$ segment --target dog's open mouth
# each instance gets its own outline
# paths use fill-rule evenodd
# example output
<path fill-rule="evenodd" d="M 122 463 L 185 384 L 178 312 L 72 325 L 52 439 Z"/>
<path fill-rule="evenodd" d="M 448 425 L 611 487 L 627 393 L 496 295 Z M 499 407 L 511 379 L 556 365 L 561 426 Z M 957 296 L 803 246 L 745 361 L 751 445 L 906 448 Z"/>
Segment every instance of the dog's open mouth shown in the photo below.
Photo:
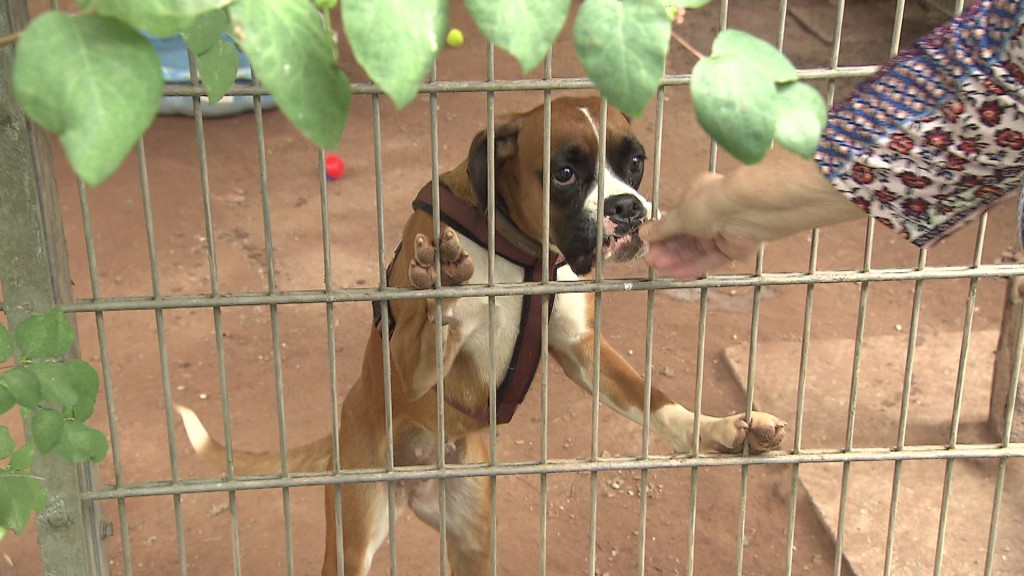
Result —
<path fill-rule="evenodd" d="M 604 217 L 603 222 L 604 231 L 603 252 L 604 259 L 615 262 L 622 262 L 642 257 L 646 252 L 646 244 L 639 235 L 640 220 L 628 223 L 616 223 L 609 217 Z"/>

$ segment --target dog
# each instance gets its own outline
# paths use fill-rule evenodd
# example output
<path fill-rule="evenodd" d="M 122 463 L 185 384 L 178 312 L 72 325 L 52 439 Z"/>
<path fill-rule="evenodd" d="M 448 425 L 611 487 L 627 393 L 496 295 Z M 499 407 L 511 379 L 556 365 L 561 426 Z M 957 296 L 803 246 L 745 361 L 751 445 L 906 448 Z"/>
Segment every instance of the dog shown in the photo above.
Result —
<path fill-rule="evenodd" d="M 637 231 L 652 215 L 651 204 L 637 192 L 644 172 L 645 152 L 624 114 L 608 106 L 603 204 L 598 204 L 600 99 L 565 97 L 551 102 L 549 223 L 542 222 L 544 117 L 543 106 L 505 119 L 494 128 L 495 284 L 542 279 L 541 253 L 549 251 L 549 279 L 572 281 L 591 274 L 598 257 L 611 262 L 641 258 L 645 249 Z M 444 298 L 439 309 L 434 298 L 394 300 L 376 308 L 376 326 L 369 332 L 360 375 L 343 402 L 338 437 L 339 469 L 383 469 L 386 465 L 385 383 L 382 340 L 389 337 L 394 466 L 438 464 L 438 374 L 435 330 L 440 322 L 443 378 L 445 461 L 449 463 L 486 463 L 489 459 L 489 439 L 491 366 L 488 297 Z M 434 237 L 430 184 L 419 193 L 387 275 L 389 287 L 427 288 L 488 283 L 487 251 L 488 145 L 483 131 L 472 140 L 467 159 L 455 169 L 440 176 L 439 196 L 443 220 L 439 239 Z M 498 389 L 495 421 L 508 422 L 533 378 L 541 340 L 535 331 L 543 313 L 549 314 L 549 353 L 576 384 L 593 393 L 595 340 L 593 293 L 560 293 L 547 311 L 536 297 L 513 295 L 495 297 L 494 334 Z M 452 575 L 489 574 L 490 482 L 486 476 L 446 479 L 447 556 Z M 384 482 L 343 484 L 341 494 L 344 575 L 366 575 L 376 551 L 388 535 L 387 490 Z M 722 418 L 700 416 L 700 449 L 739 453 L 747 441 L 754 452 L 776 449 L 784 438 L 784 423 L 770 414 L 754 412 L 748 422 L 743 413 Z M 601 337 L 599 400 L 632 421 L 643 421 L 644 379 Z M 678 454 L 692 451 L 694 414 L 653 386 L 650 392 L 650 428 Z M 409 507 L 428 524 L 439 527 L 438 481 L 413 480 L 395 484 L 396 504 Z M 287 452 L 289 472 L 333 470 L 333 440 L 331 436 Z M 189 439 L 196 452 L 219 467 L 225 464 L 224 448 L 211 438 L 193 412 L 179 407 Z M 234 470 L 239 475 L 280 474 L 280 455 L 234 452 Z M 334 487 L 327 486 L 325 499 L 327 524 L 323 575 L 335 575 L 338 562 Z M 541 246 L 545 224 L 549 231 L 549 246 Z"/>

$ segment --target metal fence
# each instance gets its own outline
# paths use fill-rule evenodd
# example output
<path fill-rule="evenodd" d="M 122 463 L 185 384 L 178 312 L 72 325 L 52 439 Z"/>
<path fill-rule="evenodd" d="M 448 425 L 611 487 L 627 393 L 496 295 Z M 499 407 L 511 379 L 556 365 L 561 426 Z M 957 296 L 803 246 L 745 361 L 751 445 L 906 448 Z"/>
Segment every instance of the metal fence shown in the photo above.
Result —
<path fill-rule="evenodd" d="M 1006 277 L 1024 276 L 1024 266 L 992 261 L 1014 238 L 1013 214 L 1004 206 L 932 253 L 898 245 L 871 224 L 816 232 L 767 247 L 752 265 L 684 283 L 635 268 L 624 277 L 605 267 L 592 282 L 470 286 L 411 292 L 384 287 L 385 268 L 408 210 L 388 207 L 407 206 L 418 187 L 450 166 L 470 142 L 446 140 L 463 122 L 493 131 L 496 114 L 549 101 L 564 91 L 591 89 L 559 42 L 538 75 L 502 78 L 503 57 L 488 46 L 468 73 L 441 60 L 410 110 L 395 112 L 374 84 L 357 82 L 346 147 L 350 173 L 334 184 L 323 177 L 324 154 L 299 141 L 276 113 L 268 113 L 259 87 L 237 87 L 233 94 L 252 98 L 252 113 L 217 121 L 201 115 L 199 83 L 166 86 L 166 95 L 192 98 L 194 118 L 162 119 L 110 184 L 87 190 L 57 161 L 60 194 L 42 202 L 51 215 L 63 215 L 75 295 L 53 300 L 77 316 L 84 357 L 100 367 L 111 452 L 95 483 L 78 480 L 81 501 L 101 508 L 108 520 L 79 520 L 89 553 L 68 563 L 64 546 L 46 542 L 57 528 L 42 520 L 38 527 L 48 570 L 95 574 L 309 573 L 318 569 L 322 553 L 319 486 L 361 482 L 487 476 L 493 480 L 491 553 L 497 574 L 632 574 L 1015 573 L 1021 563 L 1011 539 L 1024 524 L 1024 495 L 1012 479 L 1020 476 L 1024 446 L 1013 442 L 1009 425 L 999 437 L 988 435 L 967 406 L 988 403 L 993 327 L 998 327 Z M 408 298 L 595 292 L 597 329 L 633 355 L 648 383 L 659 381 L 695 412 L 722 414 L 759 408 L 792 415 L 785 451 L 766 455 L 667 455 L 648 432 L 608 417 L 597 401 L 555 391 L 569 384 L 543 360 L 531 399 L 508 429 L 490 429 L 492 461 L 482 465 L 417 467 L 244 478 L 208 469 L 187 447 L 172 405 L 190 404 L 233 449 L 276 451 L 337 429 L 339 401 L 356 375 L 370 319 L 367 302 Z M 818 81 L 831 99 L 899 48 L 908 21 L 921 28 L 937 12 L 962 10 L 962 3 L 742 2 L 725 0 L 691 18 L 693 29 L 724 27 L 739 19 L 789 52 L 794 34 L 820 44 L 819 54 L 797 61 L 802 78 Z M 678 175 L 720 164 L 714 146 L 681 150 L 679 130 L 696 130 L 686 103 L 686 57 L 673 52 L 662 89 L 637 126 L 653 159 L 651 193 L 656 203 Z M 391 491 L 388 541 L 377 557 L 373 574 L 444 573 L 444 539 L 424 526 L 405 526 Z M 844 63 L 841 47 L 850 44 L 851 17 L 880 9 L 892 26 L 860 41 L 889 47 L 869 62 Z M 0 574 L 35 571 L 27 543 L 7 538 Z M 298 158 L 313 176 L 294 179 L 289 165 Z M 63 250 L 56 230 L 41 225 L 55 253 Z M 471 27 L 459 8 L 454 22 Z"/>

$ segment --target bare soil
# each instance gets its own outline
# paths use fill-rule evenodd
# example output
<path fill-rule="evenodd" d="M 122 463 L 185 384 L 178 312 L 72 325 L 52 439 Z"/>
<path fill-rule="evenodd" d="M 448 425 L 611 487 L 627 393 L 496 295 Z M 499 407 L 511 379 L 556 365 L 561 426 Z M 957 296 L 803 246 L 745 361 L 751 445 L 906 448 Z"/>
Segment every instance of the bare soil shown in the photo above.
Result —
<path fill-rule="evenodd" d="M 267 207 L 262 202 L 258 136 L 252 114 L 204 121 L 214 237 L 205 228 L 195 122 L 189 117 L 161 117 L 144 137 L 148 199 L 140 193 L 140 164 L 134 154 L 107 184 L 87 191 L 88 221 L 95 249 L 97 285 L 90 280 L 82 206 L 74 179 L 56 143 L 57 174 L 76 296 L 83 298 L 211 293 L 210 242 L 216 250 L 216 288 L 221 294 L 323 289 L 326 274 L 332 287 L 374 287 L 379 282 L 372 98 L 356 96 L 339 153 L 347 162 L 347 175 L 327 186 L 331 269 L 325 274 L 317 153 L 276 110 L 264 113 Z M 121 483 L 167 481 L 176 472 L 181 479 L 218 477 L 187 448 L 180 424 L 170 416 L 166 397 L 193 407 L 221 437 L 221 378 L 215 337 L 218 318 L 224 344 L 223 375 L 230 402 L 232 440 L 239 450 L 278 449 L 277 383 L 282 388 L 287 443 L 300 444 L 325 435 L 332 419 L 329 357 L 336 358 L 338 396 L 343 396 L 358 369 L 371 315 L 365 302 L 334 305 L 335 349 L 329 349 L 326 306 L 309 304 L 107 312 L 100 325 L 91 315 L 78 316 L 83 357 L 105 368 L 113 398 L 100 397 L 114 409 Z M 541 477 L 510 476 L 497 479 L 499 574 L 539 573 L 541 517 L 547 515 L 546 573 L 587 575 L 592 507 L 596 507 L 597 574 L 636 574 L 641 530 L 647 530 L 643 560 L 647 574 L 686 574 L 692 479 L 698 491 L 694 522 L 693 574 L 784 574 L 792 467 L 773 465 L 650 472 L 645 527 L 641 525 L 640 473 L 560 474 L 547 477 L 547 510 L 541 509 Z M 178 574 L 181 549 L 190 575 L 229 575 L 233 564 L 228 494 L 136 498 L 103 504 L 114 535 L 106 541 L 113 573 L 122 574 L 128 561 L 136 574 Z M 254 574 L 319 573 L 324 532 L 321 488 L 240 491 L 235 497 L 242 571 Z M 382 180 L 387 254 L 395 246 L 413 194 L 431 177 L 430 98 L 422 95 L 403 111 L 381 99 Z M 699 301 L 692 290 L 656 294 L 652 375 L 654 383 L 691 406 L 698 364 Z M 746 399 L 720 360 L 722 349 L 752 339 L 753 289 L 712 289 L 705 346 L 703 410 L 718 415 L 742 411 Z M 662 204 L 708 165 L 709 140 L 696 126 L 686 87 L 666 89 L 660 173 Z M 590 456 L 591 399 L 552 366 L 548 393 L 550 458 Z M 878 64 L 889 55 L 894 1 L 847 2 L 840 63 Z M 473 135 L 486 126 L 485 94 L 441 94 L 437 99 L 440 167 L 447 170 L 464 158 Z M 804 23 L 787 17 L 784 49 L 800 68 L 828 66 L 835 7 L 820 0 L 789 1 Z M 644 370 L 647 293 L 617 293 L 603 297 L 603 325 L 606 337 Z M 798 340 L 804 323 L 805 286 L 765 288 L 760 292 L 757 342 Z M 860 285 L 825 284 L 816 288 L 811 338 L 853 338 L 856 333 Z M 833 568 L 834 544 L 801 489 L 797 495 L 793 573 L 822 575 Z M 960 338 L 968 292 L 967 281 L 929 281 L 922 304 L 923 331 L 932 337 Z M 889 335 L 909 324 L 913 284 L 891 281 L 870 286 L 864 336 Z M 452 25 L 465 31 L 465 45 L 440 54 L 437 75 L 443 79 L 484 79 L 487 67 L 485 43 L 460 5 L 455 5 Z M 399 574 L 437 574 L 439 557 L 436 533 L 408 515 L 398 519 L 397 552 Z M 540 386 L 497 441 L 500 461 L 534 460 L 540 455 Z M 817 269 L 858 270 L 864 266 L 866 226 L 855 222 L 822 232 Z M 777 3 L 733 0 L 727 24 L 774 40 L 779 19 Z M 33 530 L 0 542 L 0 575 L 41 574 Z M 611 455 L 639 455 L 640 429 L 601 408 L 599 453 Z M 809 264 L 809 233 L 774 243 L 763 254 L 764 271 L 806 271 Z M 881 227 L 870 242 L 872 268 L 915 267 L 919 252 Z M 992 209 L 981 261 L 992 262 L 1015 241 L 1014 208 L 1006 203 Z M 977 227 L 971 227 L 928 252 L 928 265 L 967 265 L 974 259 Z M 974 328 L 998 328 L 1004 287 L 1000 280 L 979 281 Z M 707 49 L 720 21 L 716 7 L 691 13 L 681 31 L 696 45 Z M 554 76 L 581 77 L 568 26 L 554 48 Z M 528 109 L 541 102 L 541 92 L 499 92 L 494 99 L 498 112 Z M 902 36 L 912 40 L 937 22 L 919 3 L 909 3 Z M 654 105 L 633 124 L 652 157 L 656 146 Z M 674 44 L 667 72 L 689 72 L 695 58 Z M 496 53 L 496 78 L 522 77 L 511 57 Z M 605 272 L 628 277 L 646 277 L 647 269 L 637 264 Z M 377 557 L 373 574 L 388 574 L 387 546 Z M 365 80 L 347 52 L 342 63 L 354 80 Z M 103 481 L 115 482 L 112 457 L 100 466 Z M 811 385 L 808 395 L 849 394 Z M 728 272 L 753 272 L 755 262 L 740 262 Z M 893 372 L 893 401 L 899 401 L 901 375 Z M 95 424 L 109 428 L 107 410 L 99 409 Z M 122 520 L 127 522 L 130 552 L 124 552 Z M 667 447 L 654 440 L 651 452 L 664 455 Z M 151 209 L 153 237 L 148 239 L 145 224 Z M 836 86 L 838 95 L 852 88 L 849 80 Z M 845 426 L 846 414 L 835 414 L 836 427 Z"/>

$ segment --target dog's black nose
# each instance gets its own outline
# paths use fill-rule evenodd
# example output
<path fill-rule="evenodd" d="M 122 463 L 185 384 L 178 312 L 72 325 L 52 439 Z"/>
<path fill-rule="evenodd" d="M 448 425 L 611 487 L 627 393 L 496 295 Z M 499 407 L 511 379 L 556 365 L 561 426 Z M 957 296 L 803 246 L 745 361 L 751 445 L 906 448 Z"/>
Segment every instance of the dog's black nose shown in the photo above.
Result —
<path fill-rule="evenodd" d="M 605 199 L 604 212 L 604 216 L 609 217 L 615 224 L 630 224 L 639 223 L 646 215 L 646 210 L 639 198 L 631 194 L 618 194 Z"/>

